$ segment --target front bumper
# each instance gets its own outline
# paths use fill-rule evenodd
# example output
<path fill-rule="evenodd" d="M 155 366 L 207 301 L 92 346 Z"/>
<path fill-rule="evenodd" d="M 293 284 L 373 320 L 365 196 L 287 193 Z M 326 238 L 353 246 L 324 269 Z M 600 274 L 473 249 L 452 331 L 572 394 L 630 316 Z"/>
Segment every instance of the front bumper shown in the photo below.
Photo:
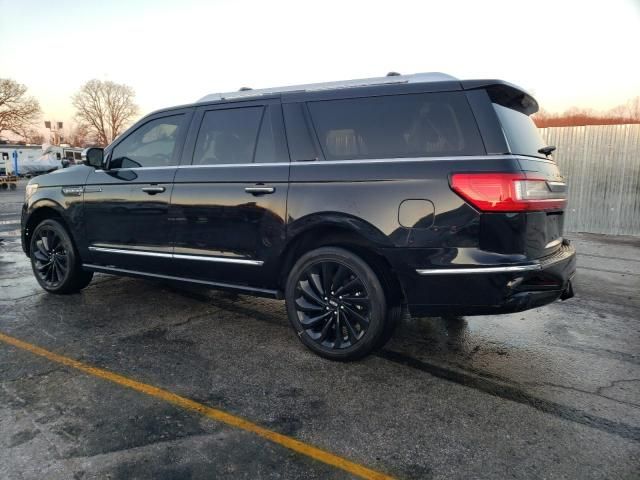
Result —
<path fill-rule="evenodd" d="M 26 231 L 26 226 L 28 218 L 27 217 L 27 207 L 25 203 L 21 210 L 21 246 L 23 251 L 25 255 L 29 256 L 29 252 L 28 243 L 26 236 L 27 232 Z"/>
<path fill-rule="evenodd" d="M 534 261 L 508 264 L 480 264 L 429 268 L 400 265 L 396 268 L 412 315 L 416 316 L 431 315 L 475 315 L 517 312 L 541 306 L 559 299 L 571 298 L 573 294 L 571 282 L 576 270 L 576 256 L 574 248 L 566 239 L 560 248 L 551 255 Z"/>

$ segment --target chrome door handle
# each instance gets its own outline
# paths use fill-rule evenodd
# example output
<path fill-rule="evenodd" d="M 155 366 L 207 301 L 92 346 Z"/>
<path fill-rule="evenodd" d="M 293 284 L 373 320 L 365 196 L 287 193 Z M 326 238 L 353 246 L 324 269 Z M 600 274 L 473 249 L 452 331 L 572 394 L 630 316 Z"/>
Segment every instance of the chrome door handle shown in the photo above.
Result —
<path fill-rule="evenodd" d="M 273 187 L 261 186 L 258 186 L 254 187 L 247 187 L 245 188 L 245 192 L 255 195 L 271 194 L 275 192 L 275 188 Z"/>
<path fill-rule="evenodd" d="M 157 186 L 152 186 L 150 187 L 144 187 L 143 186 L 142 191 L 151 195 L 155 195 L 155 194 L 164 192 L 165 191 L 165 187 Z"/>

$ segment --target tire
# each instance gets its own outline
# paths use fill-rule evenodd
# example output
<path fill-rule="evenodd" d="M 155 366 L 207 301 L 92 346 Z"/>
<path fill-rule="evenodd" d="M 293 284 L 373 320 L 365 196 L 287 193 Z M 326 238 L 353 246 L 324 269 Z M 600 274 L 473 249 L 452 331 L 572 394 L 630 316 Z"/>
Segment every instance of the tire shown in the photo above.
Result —
<path fill-rule="evenodd" d="M 322 357 L 334 360 L 347 361 L 361 358 L 383 345 L 391 331 L 389 323 L 385 291 L 372 268 L 358 256 L 347 250 L 336 247 L 322 247 L 304 254 L 295 264 L 288 275 L 285 292 L 288 317 L 300 340 L 311 350 Z"/>
<path fill-rule="evenodd" d="M 385 325 L 385 328 L 381 336 L 375 349 L 382 348 L 391 338 L 397 326 L 401 321 L 404 314 L 403 306 L 400 304 L 395 304 L 388 307 Z"/>
<path fill-rule="evenodd" d="M 90 283 L 94 273 L 85 271 L 81 268 L 81 261 L 71 237 L 62 223 L 55 219 L 46 219 L 37 225 L 32 234 L 30 244 L 30 256 L 33 273 L 41 287 L 48 292 L 56 294 L 69 294 L 78 292 Z"/>

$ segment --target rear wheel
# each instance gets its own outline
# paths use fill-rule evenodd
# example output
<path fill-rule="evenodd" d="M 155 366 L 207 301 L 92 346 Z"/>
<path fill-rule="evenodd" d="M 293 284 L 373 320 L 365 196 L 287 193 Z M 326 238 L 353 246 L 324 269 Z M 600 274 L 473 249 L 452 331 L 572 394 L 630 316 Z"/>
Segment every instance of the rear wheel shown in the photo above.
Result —
<path fill-rule="evenodd" d="M 82 270 L 80 260 L 71 238 L 63 225 L 57 219 L 47 219 L 38 224 L 32 235 L 30 246 L 30 255 L 33 272 L 40 286 L 50 293 L 61 294 L 75 293 L 88 285 L 93 277 L 93 273 Z"/>
<path fill-rule="evenodd" d="M 374 271 L 361 258 L 345 249 L 334 247 L 324 247 L 306 253 L 296 262 L 289 275 L 285 291 L 288 316 L 300 339 L 310 349 L 323 357 L 335 360 L 352 360 L 363 357 L 379 346 L 389 330 L 387 323 L 387 304 L 384 290 Z"/>

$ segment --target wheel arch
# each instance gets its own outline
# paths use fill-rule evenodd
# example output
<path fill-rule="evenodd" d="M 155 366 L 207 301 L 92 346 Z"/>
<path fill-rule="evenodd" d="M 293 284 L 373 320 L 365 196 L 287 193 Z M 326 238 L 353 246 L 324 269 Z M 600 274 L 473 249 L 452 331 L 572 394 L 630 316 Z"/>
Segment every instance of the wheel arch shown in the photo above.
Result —
<path fill-rule="evenodd" d="M 393 303 L 405 303 L 406 298 L 402 287 L 397 275 L 388 260 L 380 253 L 379 248 L 386 246 L 386 242 L 381 244 L 364 235 L 362 229 L 353 228 L 355 222 L 351 219 L 347 222 L 329 222 L 315 223 L 297 232 L 288 242 L 280 258 L 280 268 L 278 276 L 278 287 L 284 290 L 288 274 L 298 259 L 307 252 L 321 247 L 330 246 L 343 248 L 352 252 L 362 258 L 374 271 L 380 280 Z"/>
<path fill-rule="evenodd" d="M 50 200 L 41 200 L 31 207 L 25 222 L 22 234 L 23 245 L 26 254 L 30 255 L 30 249 L 31 235 L 36 226 L 44 220 L 54 218 L 60 221 L 67 230 L 67 232 L 70 232 L 69 225 L 64 216 L 64 209 L 58 204 Z"/>

